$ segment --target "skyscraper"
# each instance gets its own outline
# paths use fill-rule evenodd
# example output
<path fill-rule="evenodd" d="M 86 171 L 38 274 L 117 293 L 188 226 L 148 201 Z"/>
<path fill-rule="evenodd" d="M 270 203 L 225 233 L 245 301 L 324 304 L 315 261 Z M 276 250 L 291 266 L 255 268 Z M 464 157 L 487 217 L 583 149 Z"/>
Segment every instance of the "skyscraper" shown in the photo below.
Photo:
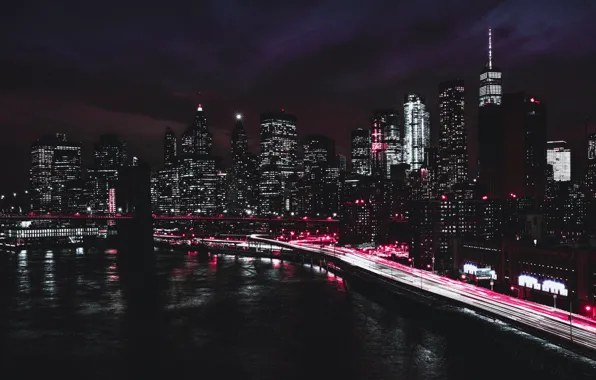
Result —
<path fill-rule="evenodd" d="M 552 165 L 553 169 L 553 177 L 554 181 L 571 181 L 571 152 L 565 141 L 547 141 L 547 153 L 546 157 L 548 165 Z"/>
<path fill-rule="evenodd" d="M 347 171 L 347 163 L 346 156 L 342 154 L 337 154 L 336 157 L 337 166 L 340 173 L 343 173 Z"/>
<path fill-rule="evenodd" d="M 173 130 L 169 127 L 167 127 L 164 136 L 164 165 L 167 167 L 172 166 L 175 162 L 177 155 L 177 138 Z"/>
<path fill-rule="evenodd" d="M 596 133 L 592 133 L 587 136 L 587 157 L 586 180 L 586 189 L 588 193 L 588 197 L 590 201 L 596 200 Z"/>
<path fill-rule="evenodd" d="M 480 108 L 488 104 L 494 104 L 499 105 L 502 101 L 502 74 L 500 70 L 492 65 L 492 29 L 488 28 L 488 61 L 480 76 L 479 101 Z"/>
<path fill-rule="evenodd" d="M 545 177 L 547 161 L 546 158 L 546 135 L 547 131 L 546 120 L 546 111 L 545 106 L 541 101 L 534 97 L 530 96 L 524 96 L 525 129 L 525 170 L 526 184 L 525 195 L 530 197 L 540 205 L 543 201 L 544 195 Z"/>
<path fill-rule="evenodd" d="M 377 115 L 376 113 L 372 120 L 371 137 L 371 174 L 376 177 L 380 177 L 387 178 L 387 148 L 385 131 L 382 119 L 382 115 Z"/>
<path fill-rule="evenodd" d="M 503 179 L 506 175 L 503 167 L 504 153 L 507 142 L 503 130 L 501 102 L 502 104 L 502 72 L 493 65 L 492 48 L 492 31 L 489 27 L 488 36 L 488 58 L 485 66 L 480 75 L 478 126 L 478 162 L 479 180 L 486 189 L 488 195 L 500 197 L 507 191 L 504 187 Z"/>
<path fill-rule="evenodd" d="M 210 156 L 212 149 L 212 136 L 208 128 L 206 116 L 201 103 L 199 104 L 193 122 L 183 134 L 181 138 L 181 153 L 187 155 L 201 156 L 199 155 Z"/>
<path fill-rule="evenodd" d="M 326 168 L 334 166 L 335 156 L 335 142 L 331 139 L 323 135 L 309 135 L 304 140 L 303 148 L 304 156 L 304 166 L 305 176 L 315 175 L 315 172 L 319 172 L 322 174 Z"/>
<path fill-rule="evenodd" d="M 451 190 L 456 183 L 466 183 L 468 179 L 468 166 L 467 133 L 465 126 L 465 118 L 464 107 L 465 103 L 464 90 L 464 80 L 454 80 L 441 83 L 439 87 L 439 112 L 440 125 L 439 144 L 439 184 L 442 190 Z"/>
<path fill-rule="evenodd" d="M 218 180 L 215 161 L 212 155 L 212 136 L 209 130 L 206 115 L 201 104 L 199 104 L 193 122 L 183 134 L 181 140 L 181 154 L 179 160 L 179 170 L 180 210 L 185 213 L 212 215 L 216 213 L 216 192 Z"/>
<path fill-rule="evenodd" d="M 370 175 L 371 171 L 371 135 L 370 130 L 360 128 L 351 132 L 351 158 L 352 172 L 359 175 Z"/>
<path fill-rule="evenodd" d="M 232 165 L 227 178 L 228 184 L 228 212 L 233 215 L 241 215 L 247 212 L 252 212 L 256 206 L 254 194 L 255 190 L 254 176 L 255 166 L 254 158 L 250 153 L 248 149 L 248 138 L 243 123 L 242 115 L 237 114 L 235 126 L 232 132 L 231 145 Z"/>
<path fill-rule="evenodd" d="M 285 212 L 290 212 L 290 193 L 289 179 L 297 170 L 297 142 L 296 117 L 285 113 L 283 108 L 281 112 L 273 112 L 261 114 L 259 170 L 260 174 L 259 186 L 260 202 L 260 213 L 270 215 L 278 215 Z"/>
<path fill-rule="evenodd" d="M 596 237 L 596 133 L 592 133 L 587 136 L 587 164 L 585 176 L 585 187 L 587 216 L 588 236 L 592 239 Z"/>
<path fill-rule="evenodd" d="M 120 139 L 116 134 L 109 133 L 101 135 L 99 141 L 94 146 L 94 160 L 93 165 L 88 171 L 87 185 L 90 192 L 89 203 L 92 212 L 97 213 L 105 213 L 114 212 L 113 207 L 116 203 L 116 191 L 120 170 L 129 164 L 127 143 Z"/>
<path fill-rule="evenodd" d="M 410 170 L 417 170 L 421 168 L 424 163 L 424 150 L 430 146 L 430 116 L 428 111 L 427 111 L 424 98 L 418 94 L 411 93 L 405 96 L 404 105 L 404 162 L 410 165 Z"/>
<path fill-rule="evenodd" d="M 64 134 L 57 134 L 53 136 L 46 136 L 39 139 L 32 145 L 31 154 L 30 182 L 32 207 L 32 211 L 80 211 L 78 210 L 70 210 L 71 201 L 69 197 L 77 197 L 81 195 L 74 194 L 73 189 L 83 190 L 78 186 L 72 186 L 71 184 L 80 182 L 82 177 L 81 164 L 81 146 L 77 143 L 69 142 Z"/>
<path fill-rule="evenodd" d="M 179 172 L 177 152 L 177 138 L 173 130 L 167 126 L 164 136 L 164 167 L 156 173 L 152 174 L 152 202 L 154 202 L 153 208 L 155 212 L 166 214 L 176 214 L 180 212 Z"/>
<path fill-rule="evenodd" d="M 385 162 L 385 168 L 378 168 L 387 178 L 391 178 L 391 168 L 402 163 L 403 158 L 401 132 L 400 133 L 399 111 L 392 109 L 386 109 L 384 110 L 376 110 L 373 115 L 373 139 L 379 140 L 376 146 L 374 140 L 371 147 L 372 151 L 373 164 L 382 166 Z M 377 134 L 374 134 L 375 124 L 379 126 Z M 374 152 L 375 147 L 383 147 L 385 148 Z M 374 163 L 376 159 L 379 163 Z M 379 143 L 385 145 L 378 145 Z"/>
<path fill-rule="evenodd" d="M 339 174 L 335 152 L 335 142 L 331 139 L 322 135 L 310 135 L 305 138 L 303 143 L 304 161 L 304 175 L 302 179 L 299 183 L 299 212 L 306 215 L 319 216 L 323 215 L 330 216 L 334 213 L 338 213 L 338 178 Z"/>

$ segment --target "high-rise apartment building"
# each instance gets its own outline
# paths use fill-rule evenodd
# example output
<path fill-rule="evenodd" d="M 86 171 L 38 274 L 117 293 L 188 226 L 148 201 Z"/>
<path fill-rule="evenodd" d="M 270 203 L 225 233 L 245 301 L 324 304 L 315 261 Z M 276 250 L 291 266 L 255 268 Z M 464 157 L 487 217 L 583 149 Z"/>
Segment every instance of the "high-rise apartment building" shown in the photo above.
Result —
<path fill-rule="evenodd" d="M 405 96 L 404 105 L 404 162 L 410 165 L 410 170 L 418 170 L 423 166 L 425 157 L 425 149 L 430 146 L 430 116 L 427 110 L 424 98 L 418 94 L 411 93 Z"/>
<path fill-rule="evenodd" d="M 454 185 L 460 183 L 466 183 L 468 180 L 468 164 L 467 133 L 465 125 L 465 115 L 464 111 L 465 105 L 464 88 L 464 84 L 463 80 L 455 80 L 441 83 L 439 87 L 439 119 L 440 123 L 439 144 L 439 183 L 441 190 L 445 191 L 453 189 Z"/>

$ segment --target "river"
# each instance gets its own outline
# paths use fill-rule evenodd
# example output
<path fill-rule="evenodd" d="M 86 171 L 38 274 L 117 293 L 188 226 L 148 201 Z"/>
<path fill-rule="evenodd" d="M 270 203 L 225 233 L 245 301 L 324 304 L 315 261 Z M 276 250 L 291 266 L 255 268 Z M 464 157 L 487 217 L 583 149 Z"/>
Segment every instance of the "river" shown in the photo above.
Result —
<path fill-rule="evenodd" d="M 236 258 L 232 256 L 202 257 L 171 252 L 157 252 L 155 276 L 137 276 L 132 279 L 120 270 L 116 250 L 72 250 L 0 252 L 0 338 L 3 344 L 2 379 L 29 379 L 41 376 L 62 379 L 187 379 L 420 379 L 595 379 L 596 366 L 594 362 L 517 331 L 503 324 L 494 324 L 464 309 L 439 310 L 378 291 L 324 272 L 320 268 L 268 259 Z"/>

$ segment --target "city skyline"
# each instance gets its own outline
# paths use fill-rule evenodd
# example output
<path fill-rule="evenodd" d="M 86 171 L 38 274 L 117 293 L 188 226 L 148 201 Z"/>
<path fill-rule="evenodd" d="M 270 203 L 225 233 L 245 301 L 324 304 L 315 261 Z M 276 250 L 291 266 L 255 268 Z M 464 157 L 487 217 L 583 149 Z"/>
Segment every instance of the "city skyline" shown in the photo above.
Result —
<path fill-rule="evenodd" d="M 41 135 L 61 132 L 82 143 L 85 157 L 102 132 L 114 132 L 130 143 L 132 152 L 156 166 L 161 163 L 163 129 L 171 126 L 179 136 L 191 121 L 197 104 L 203 102 L 209 115 L 216 154 L 228 156 L 230 138 L 236 112 L 242 112 L 253 153 L 258 145 L 259 113 L 284 108 L 298 117 L 298 135 L 305 136 L 326 128 L 328 136 L 336 141 L 338 153 L 349 155 L 350 131 L 359 127 L 368 129 L 371 110 L 382 108 L 400 108 L 403 95 L 412 91 L 425 95 L 430 113 L 434 142 L 438 131 L 438 101 L 435 88 L 441 81 L 462 78 L 466 84 L 466 119 L 470 164 L 474 169 L 477 153 L 476 123 L 478 74 L 486 62 L 486 27 L 493 27 L 493 60 L 503 73 L 504 93 L 523 89 L 545 100 L 548 108 L 549 139 L 567 140 L 574 156 L 574 168 L 586 116 L 594 120 L 592 106 L 596 101 L 588 86 L 596 56 L 595 48 L 584 40 L 594 28 L 586 16 L 593 7 L 586 8 L 576 1 L 561 7 L 551 2 L 542 6 L 540 14 L 531 11 L 532 3 L 504 1 L 498 4 L 476 5 L 461 13 L 460 25 L 455 26 L 439 13 L 446 10 L 460 13 L 463 3 L 437 7 L 424 16 L 412 9 L 413 18 L 399 30 L 391 31 L 394 43 L 371 45 L 370 61 L 347 63 L 332 53 L 333 71 L 323 59 L 336 49 L 347 57 L 358 57 L 380 32 L 370 33 L 358 21 L 343 37 L 334 32 L 335 28 L 317 20 L 313 15 L 325 16 L 335 8 L 324 5 L 293 7 L 292 21 L 306 21 L 324 37 L 318 45 L 308 38 L 308 31 L 273 27 L 254 41 L 259 44 L 289 35 L 295 43 L 290 49 L 278 41 L 278 56 L 284 57 L 274 74 L 254 69 L 255 52 L 237 51 L 247 55 L 246 71 L 254 80 L 232 78 L 239 63 L 214 68 L 204 64 L 197 68 L 203 74 L 176 69 L 176 64 L 186 66 L 188 49 L 168 53 L 160 43 L 154 55 L 133 75 L 129 69 L 132 61 L 111 65 L 103 56 L 93 68 L 87 63 L 93 55 L 73 37 L 64 36 L 62 27 L 50 23 L 45 31 L 33 30 L 26 34 L 17 27 L 9 48 L 14 60 L 2 62 L 7 86 L 2 94 L 0 124 L 4 130 L 16 131 L 10 142 L 3 142 L 0 158 L 17 162 L 1 170 L 16 182 L 1 190 L 19 190 L 27 183 L 27 148 Z M 203 33 L 220 39 L 215 33 L 224 18 L 215 4 L 204 13 L 214 16 Z M 338 18 L 364 19 L 351 4 L 337 14 Z M 168 41 L 190 44 L 193 38 L 168 34 L 162 37 Z M 167 52 L 168 60 L 161 73 L 149 69 Z M 444 29 L 445 37 L 427 36 L 424 27 Z M 388 57 L 389 67 L 379 69 L 374 57 Z M 571 66 L 587 75 L 581 78 L 563 73 Z M 144 25 L 151 16 L 143 12 L 133 25 Z M 236 35 L 227 41 L 231 51 L 243 38 Z M 210 61 L 218 62 L 226 57 L 220 52 L 212 52 Z M 51 43 L 51 36 L 62 36 L 64 48 Z M 103 47 L 108 56 L 123 46 Z M 98 40 L 105 45 L 114 35 L 107 35 Z M 45 8 L 41 6 L 27 17 L 33 18 Z M 107 27 L 98 16 L 98 31 Z M 67 61 L 68 52 L 80 59 Z M 267 11 L 274 15 L 285 10 L 274 9 Z M 407 44 L 402 44 L 407 35 L 414 36 Z M 379 11 L 374 4 L 366 13 Z M 59 18 L 71 23 L 67 13 Z M 421 40 L 420 47 L 413 47 L 416 38 Z M 397 57 L 410 52 L 408 60 Z M 16 27 L 13 23 L 5 23 L 4 28 Z M 193 30 L 191 25 L 184 24 L 181 28 Z M 556 62 L 562 55 L 567 63 Z M 594 131 L 592 120 L 587 130 Z M 84 28 L 81 38 L 89 32 Z M 555 78 L 544 82 L 543 77 Z"/>

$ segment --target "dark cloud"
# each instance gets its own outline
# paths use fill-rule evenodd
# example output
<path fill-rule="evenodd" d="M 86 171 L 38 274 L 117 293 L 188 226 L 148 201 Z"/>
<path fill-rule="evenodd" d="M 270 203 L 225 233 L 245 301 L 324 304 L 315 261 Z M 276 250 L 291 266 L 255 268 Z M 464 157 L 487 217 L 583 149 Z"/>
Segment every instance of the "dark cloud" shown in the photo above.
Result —
<path fill-rule="evenodd" d="M 347 152 L 350 129 L 366 125 L 371 108 L 400 107 L 405 92 L 416 91 L 426 94 L 435 126 L 437 84 L 442 80 L 459 77 L 467 81 L 468 121 L 472 162 L 475 156 L 475 106 L 479 72 L 486 61 L 486 30 L 489 25 L 494 29 L 494 62 L 504 70 L 505 90 L 525 89 L 543 98 L 548 103 L 550 133 L 558 138 L 579 139 L 584 117 L 596 118 L 592 111 L 596 98 L 591 83 L 596 83 L 596 48 L 594 44 L 596 3 L 579 0 L 558 1 L 496 0 L 473 2 L 466 0 L 373 1 L 347 0 L 254 0 L 177 1 L 165 4 L 157 1 L 129 2 L 108 0 L 93 4 L 76 1 L 53 3 L 44 1 L 26 0 L 6 5 L 0 16 L 0 42 L 3 47 L 0 65 L 0 126 L 12 136 L 1 143 L 0 158 L 5 163 L 12 157 L 23 158 L 15 165 L 3 169 L 18 181 L 8 187 L 25 185 L 28 146 L 39 134 L 65 130 L 79 140 L 91 142 L 104 130 L 116 131 L 132 141 L 130 145 L 159 165 L 163 128 L 169 123 L 180 132 L 191 120 L 197 102 L 203 101 L 221 153 L 225 155 L 234 112 L 243 112 L 253 145 L 256 149 L 259 112 L 283 107 L 297 115 L 300 134 L 324 131 L 338 141 L 339 151 Z"/>

